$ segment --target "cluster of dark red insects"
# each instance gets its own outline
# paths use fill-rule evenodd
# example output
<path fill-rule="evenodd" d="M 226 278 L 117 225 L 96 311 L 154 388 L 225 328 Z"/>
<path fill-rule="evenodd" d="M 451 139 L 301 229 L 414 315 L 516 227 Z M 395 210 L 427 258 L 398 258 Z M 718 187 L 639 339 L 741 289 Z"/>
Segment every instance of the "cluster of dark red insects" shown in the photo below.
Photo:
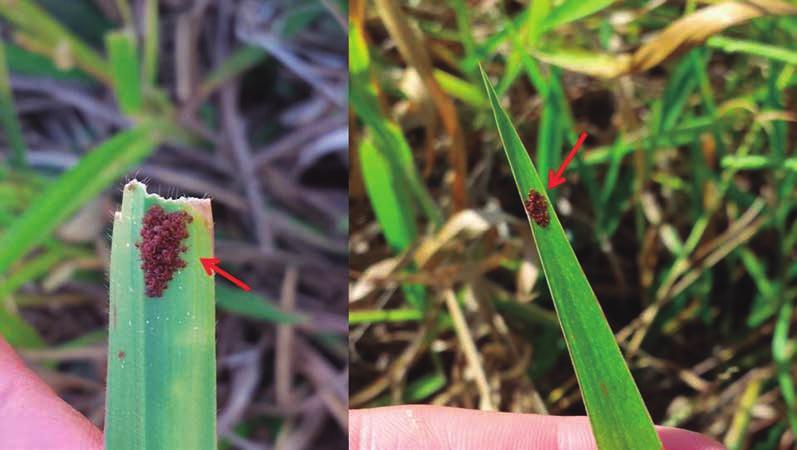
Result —
<path fill-rule="evenodd" d="M 188 248 L 181 242 L 188 237 L 187 224 L 194 220 L 189 213 L 183 211 L 168 213 L 157 205 L 150 208 L 144 216 L 140 235 L 141 239 L 136 245 L 140 251 L 142 262 L 141 267 L 143 271 L 147 297 L 161 297 L 169 282 L 177 270 L 186 267 L 186 262 L 180 257 Z"/>
<path fill-rule="evenodd" d="M 544 228 L 549 224 L 549 218 L 547 201 L 543 194 L 533 189 L 531 189 L 528 194 L 528 198 L 524 203 L 525 209 L 528 214 L 534 221 L 538 225 Z"/>

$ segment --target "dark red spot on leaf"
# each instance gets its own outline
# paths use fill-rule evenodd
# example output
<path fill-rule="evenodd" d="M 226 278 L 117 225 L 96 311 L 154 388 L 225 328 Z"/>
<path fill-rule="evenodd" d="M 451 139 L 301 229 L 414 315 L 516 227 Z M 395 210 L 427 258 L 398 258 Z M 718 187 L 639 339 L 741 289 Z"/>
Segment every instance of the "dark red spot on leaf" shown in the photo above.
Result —
<path fill-rule="evenodd" d="M 127 354 L 123 351 L 119 351 L 117 355 L 119 360 L 124 360 L 126 355 Z"/>
<path fill-rule="evenodd" d="M 192 221 L 191 215 L 183 211 L 171 213 L 165 212 L 161 207 L 156 205 L 149 209 L 144 218 L 141 233 L 141 240 L 135 244 L 140 250 L 142 262 L 141 267 L 144 272 L 144 278 L 147 297 L 161 297 L 164 291 L 178 269 L 186 267 L 186 262 L 180 257 L 188 248 L 181 243 L 188 235 L 187 224 Z"/>
<path fill-rule="evenodd" d="M 548 205 L 544 195 L 532 188 L 529 192 L 527 200 L 523 203 L 528 214 L 536 224 L 544 228 L 549 224 Z"/>

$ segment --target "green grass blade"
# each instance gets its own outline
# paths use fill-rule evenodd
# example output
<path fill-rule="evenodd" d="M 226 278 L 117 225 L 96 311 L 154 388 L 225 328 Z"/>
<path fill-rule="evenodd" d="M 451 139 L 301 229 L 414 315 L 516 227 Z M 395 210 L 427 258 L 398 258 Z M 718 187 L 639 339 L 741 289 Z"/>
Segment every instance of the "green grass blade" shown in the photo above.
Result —
<path fill-rule="evenodd" d="M 88 45 L 101 45 L 104 35 L 115 26 L 114 22 L 104 13 L 97 3 L 91 0 L 73 0 L 69 1 L 57 0 L 34 0 L 37 4 L 51 16 L 57 18 L 60 24 L 73 33 Z"/>
<path fill-rule="evenodd" d="M 415 322 L 423 320 L 423 312 L 416 309 L 387 309 L 385 310 L 364 310 L 350 311 L 348 318 L 349 325 L 358 325 L 364 323 L 382 323 L 405 322 Z"/>
<path fill-rule="evenodd" d="M 545 31 L 544 26 L 545 21 L 551 12 L 551 0 L 539 0 L 541 1 L 530 2 L 528 8 L 528 18 L 524 26 L 523 41 L 524 47 L 535 48 L 539 40 Z"/>
<path fill-rule="evenodd" d="M 721 36 L 713 36 L 706 41 L 706 46 L 728 53 L 744 53 L 790 64 L 797 65 L 797 51 L 795 51 L 785 48 L 753 41 L 743 40 Z"/>
<path fill-rule="evenodd" d="M 70 80 L 83 82 L 85 84 L 94 84 L 95 80 L 86 73 L 78 69 L 66 70 L 61 70 L 55 66 L 52 60 L 39 54 L 28 51 L 12 43 L 5 43 L 5 55 L 9 70 L 16 73 L 60 80 Z"/>
<path fill-rule="evenodd" d="M 105 448 L 111 450 L 149 450 L 179 448 L 197 450 L 216 449 L 216 391 L 214 279 L 206 275 L 199 258 L 213 255 L 213 226 L 209 200 L 184 198 L 168 200 L 146 193 L 146 186 L 133 180 L 125 186 L 121 211 L 115 214 L 111 253 L 107 400 L 105 428 Z M 191 215 L 193 220 L 187 224 L 188 236 L 182 243 L 187 249 L 181 256 L 187 265 L 176 272 L 160 298 L 150 298 L 146 293 L 140 252 L 135 243 L 140 241 L 144 214 L 157 204 L 168 213 L 183 211 Z"/>
<path fill-rule="evenodd" d="M 106 46 L 108 50 L 111 67 L 112 83 L 120 110 L 126 115 L 134 115 L 140 111 L 142 103 L 142 94 L 135 36 L 129 31 L 116 31 L 106 34 Z"/>
<path fill-rule="evenodd" d="M 18 348 L 42 348 L 45 344 L 42 338 L 36 330 L 18 315 L 8 311 L 4 305 L 0 305 L 0 333 L 11 346 Z"/>
<path fill-rule="evenodd" d="M 453 97 L 458 99 L 474 107 L 479 109 L 487 107 L 487 101 L 481 89 L 467 81 L 461 79 L 442 70 L 434 69 L 434 77 L 444 91 Z"/>
<path fill-rule="evenodd" d="M 550 12 L 543 23 L 543 27 L 548 30 L 576 21 L 605 9 L 612 4 L 615 0 L 566 0 Z"/>
<path fill-rule="evenodd" d="M 732 421 L 728 431 L 725 436 L 724 443 L 729 450 L 741 450 L 746 447 L 745 444 L 746 439 L 751 430 L 749 426 L 752 415 L 752 410 L 760 396 L 761 388 L 765 380 L 763 376 L 758 372 L 751 372 L 751 378 L 740 398 Z"/>
<path fill-rule="evenodd" d="M 416 380 L 410 381 L 406 386 L 402 400 L 403 403 L 422 403 L 424 400 L 445 387 L 448 381 L 444 373 L 438 372 L 422 376 Z M 368 407 L 375 407 L 388 406 L 395 404 L 395 400 L 388 394 L 380 397 L 368 404 Z"/>
<path fill-rule="evenodd" d="M 26 146 L 14 103 L 10 85 L 10 79 L 6 62 L 5 51 L 5 44 L 0 40 L 0 124 L 4 132 L 5 138 L 11 151 L 8 161 L 11 166 L 17 168 L 22 168 L 26 166 Z"/>
<path fill-rule="evenodd" d="M 68 253 L 62 248 L 56 247 L 26 261 L 22 264 L 6 278 L 0 286 L 0 304 L 2 304 L 7 297 L 29 281 L 36 279 L 46 274 L 51 268 L 65 257 Z"/>
<path fill-rule="evenodd" d="M 351 105 L 357 115 L 373 133 L 374 143 L 389 162 L 394 174 L 403 179 L 403 185 L 411 192 L 422 212 L 437 226 L 441 225 L 443 220 L 442 214 L 429 193 L 412 161 L 412 152 L 400 128 L 391 120 L 382 114 L 370 76 L 370 59 L 364 38 L 357 26 L 352 26 L 349 33 L 350 98 Z"/>
<path fill-rule="evenodd" d="M 544 228 L 529 220 L 548 285 L 576 374 L 598 447 L 602 450 L 626 449 L 647 450 L 660 450 L 662 447 L 641 397 L 594 293 L 581 267 L 553 208 L 547 205 L 551 223 Z M 521 199 L 525 200 L 530 189 L 534 189 L 547 197 L 545 188 L 508 116 L 501 106 L 486 73 L 482 70 L 484 84 L 492 105 L 497 126 Z"/>
<path fill-rule="evenodd" d="M 159 52 L 159 29 L 160 23 L 159 21 L 158 0 L 146 0 L 145 7 L 145 27 L 143 51 L 143 57 L 142 78 L 148 86 L 156 86 L 157 77 Z"/>
<path fill-rule="evenodd" d="M 415 214 L 410 192 L 405 188 L 401 174 L 394 169 L 394 163 L 388 156 L 388 152 L 379 151 L 370 138 L 366 137 L 361 141 L 359 150 L 363 179 L 368 197 L 386 240 L 388 244 L 394 252 L 399 253 L 406 250 L 418 237 L 418 233 Z M 402 289 L 408 301 L 419 310 L 425 310 L 425 290 L 421 285 L 403 284 Z M 407 164 L 411 164 L 411 155 L 408 150 L 398 147 L 404 157 L 408 160 Z"/>
<path fill-rule="evenodd" d="M 359 152 L 363 179 L 369 199 L 386 240 L 393 251 L 400 252 L 407 248 L 417 237 L 417 228 L 409 193 L 402 185 L 401 180 L 392 169 L 390 163 L 381 151 L 377 149 L 370 139 L 366 138 L 361 141 Z"/>
<path fill-rule="evenodd" d="M 558 109 L 559 104 L 549 90 L 543 101 L 543 107 L 537 134 L 537 141 L 536 164 L 541 173 L 547 174 L 550 168 L 557 170 L 556 161 L 562 158 L 560 156 L 562 152 L 563 136 L 561 122 L 562 112 Z"/>
<path fill-rule="evenodd" d="M 683 117 L 683 111 L 687 103 L 688 98 L 697 86 L 698 81 L 694 76 L 694 60 L 685 57 L 681 62 L 678 63 L 670 76 L 664 91 L 660 107 L 661 121 L 656 125 L 654 139 L 658 139 L 658 135 L 673 129 Z"/>
<path fill-rule="evenodd" d="M 507 20 L 505 28 L 511 30 L 509 38 L 512 44 L 512 50 L 507 60 L 503 76 L 496 88 L 499 95 L 503 95 L 515 81 L 524 67 L 528 72 L 528 53 L 534 51 L 545 31 L 544 22 L 551 10 L 551 0 L 539 0 L 533 2 L 529 2 L 529 6 L 518 16 L 523 19 L 521 23 L 516 25 L 512 20 Z M 532 77 L 532 81 L 542 96 L 547 95 L 547 87 L 543 87 L 538 83 L 534 83 L 535 77 Z"/>
<path fill-rule="evenodd" d="M 135 25 L 134 26 L 133 19 L 133 13 L 129 4 L 128 5 L 128 0 L 114 0 L 114 2 L 124 25 L 126 28 L 133 29 Z"/>
<path fill-rule="evenodd" d="M 265 60 L 268 55 L 262 48 L 253 46 L 244 46 L 233 52 L 221 65 L 210 72 L 202 83 L 199 90 L 202 96 L 205 96 L 217 89 L 228 80 L 256 66 L 260 63 Z"/>
<path fill-rule="evenodd" d="M 454 10 L 457 26 L 457 30 L 460 37 L 460 41 L 464 50 L 464 60 L 475 57 L 476 47 L 473 31 L 471 25 L 471 20 L 469 12 L 469 8 L 466 4 L 465 0 L 449 0 L 450 7 Z M 470 79 L 477 74 L 472 70 L 467 70 Z"/>
<path fill-rule="evenodd" d="M 262 320 L 267 322 L 285 324 L 301 324 L 306 322 L 306 318 L 299 314 L 282 311 L 279 306 L 268 300 L 252 293 L 243 291 L 237 288 L 233 288 L 220 284 L 216 287 L 217 293 L 216 303 L 218 307 L 225 311 L 258 320 Z"/>
<path fill-rule="evenodd" d="M 764 155 L 746 155 L 742 156 L 734 155 L 727 155 L 721 161 L 721 167 L 736 170 L 758 170 L 769 169 L 780 165 L 782 169 L 790 172 L 797 173 L 797 158 L 787 158 L 778 163 L 773 157 Z"/>
<path fill-rule="evenodd" d="M 138 127 L 122 132 L 102 144 L 82 158 L 80 162 L 53 182 L 9 228 L 0 238 L 0 275 L 5 274 L 13 263 L 41 242 L 59 225 L 87 202 L 125 173 L 134 165 L 148 156 L 160 140 L 158 129 L 152 124 L 143 124 Z"/>
<path fill-rule="evenodd" d="M 772 354 L 776 364 L 777 370 L 777 379 L 783 399 L 787 407 L 787 417 L 789 425 L 793 432 L 797 432 L 797 390 L 791 370 L 792 366 L 793 354 L 794 341 L 789 339 L 789 331 L 793 307 L 792 299 L 789 299 L 781 305 L 777 318 L 773 335 L 772 346 Z"/>
<path fill-rule="evenodd" d="M 24 34 L 26 44 L 36 51 L 50 57 L 56 62 L 56 66 L 66 69 L 73 65 L 79 67 L 106 82 L 110 80 L 108 65 L 98 53 L 82 40 L 53 18 L 42 8 L 31 0 L 2 0 L 0 4 L 0 15 L 4 17 Z"/>

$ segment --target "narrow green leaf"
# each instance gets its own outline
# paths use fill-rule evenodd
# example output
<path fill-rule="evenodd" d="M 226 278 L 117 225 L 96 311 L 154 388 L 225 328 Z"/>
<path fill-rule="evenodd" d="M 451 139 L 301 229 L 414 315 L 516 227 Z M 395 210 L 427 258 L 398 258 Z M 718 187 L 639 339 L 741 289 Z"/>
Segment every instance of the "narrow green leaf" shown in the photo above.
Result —
<path fill-rule="evenodd" d="M 139 67 L 135 37 L 131 32 L 123 31 L 117 31 L 106 34 L 106 40 L 111 66 L 112 83 L 120 110 L 127 115 L 134 115 L 140 112 L 142 104 L 142 94 Z"/>
<path fill-rule="evenodd" d="M 378 150 L 370 138 L 366 136 L 361 142 L 359 150 L 363 179 L 370 202 L 388 244 L 394 252 L 399 253 L 407 249 L 417 238 L 418 234 L 415 214 L 410 192 L 406 189 L 400 171 L 394 170 L 395 162 L 387 158 L 388 152 Z M 422 311 L 425 307 L 425 288 L 419 285 L 403 284 L 402 289 L 409 303 Z M 399 147 L 395 149 L 411 164 L 411 155 L 408 148 Z"/>
<path fill-rule="evenodd" d="M 116 25 L 107 17 L 93 0 L 72 0 L 68 1 L 60 0 L 35 0 L 36 3 L 52 17 L 58 18 L 59 23 L 79 37 L 86 43 L 90 45 L 101 45 L 105 34 Z"/>
<path fill-rule="evenodd" d="M 645 450 L 660 450 L 662 447 L 641 397 L 594 293 L 581 267 L 553 208 L 546 204 L 551 223 L 544 227 L 529 220 L 548 286 L 550 290 L 598 446 L 602 450 L 628 449 Z M 541 180 L 508 116 L 501 106 L 486 73 L 482 70 L 483 81 L 492 106 L 497 126 L 522 202 L 531 190 L 536 190 L 547 199 L 545 184 Z"/>
<path fill-rule="evenodd" d="M 600 195 L 600 204 L 604 209 L 608 204 L 610 198 L 618 179 L 622 157 L 621 147 L 623 143 L 624 136 L 622 132 L 618 134 L 614 144 L 611 146 L 609 167 L 606 173 Z"/>
<path fill-rule="evenodd" d="M 155 125 L 148 123 L 120 133 L 102 144 L 82 158 L 78 164 L 63 174 L 45 190 L 11 226 L 0 238 L 0 275 L 5 274 L 13 263 L 41 242 L 59 225 L 87 202 L 125 173 L 134 165 L 150 154 L 160 139 L 158 129 Z"/>
<path fill-rule="evenodd" d="M 155 86 L 157 79 L 159 51 L 160 44 L 159 40 L 160 34 L 160 27 L 158 6 L 159 0 L 146 0 L 145 7 L 145 27 L 143 51 L 142 78 L 145 83 L 149 86 Z"/>
<path fill-rule="evenodd" d="M 60 80 L 71 80 L 94 84 L 95 80 L 86 73 L 78 69 L 62 70 L 56 67 L 52 60 L 37 53 L 31 52 L 11 43 L 5 43 L 5 50 L 7 63 L 10 71 L 21 74 L 50 78 Z"/>
<path fill-rule="evenodd" d="M 483 91 L 469 82 L 452 75 L 442 70 L 435 69 L 434 73 L 434 77 L 444 91 L 453 97 L 458 99 L 476 108 L 483 108 L 487 106 L 487 101 L 483 94 Z"/>
<path fill-rule="evenodd" d="M 742 156 L 732 155 L 728 155 L 721 159 L 721 167 L 734 170 L 759 170 L 771 168 L 775 163 L 774 158 L 766 155 L 746 155 Z"/>
<path fill-rule="evenodd" d="M 145 185 L 133 180 L 125 186 L 121 210 L 115 214 L 111 253 L 107 401 L 105 428 L 105 448 L 109 450 L 141 450 L 174 449 L 210 450 L 216 448 L 216 387 L 214 279 L 206 274 L 198 258 L 213 255 L 213 223 L 210 210 L 210 200 L 186 198 L 168 200 L 147 193 Z M 140 241 L 144 215 L 156 204 L 168 213 L 185 212 L 193 218 L 187 225 L 188 236 L 180 243 L 187 248 L 181 257 L 187 266 L 176 271 L 159 298 L 152 298 L 147 295 L 140 251 L 136 244 Z"/>
<path fill-rule="evenodd" d="M 752 252 L 743 246 L 738 252 L 741 260 L 748 274 L 753 280 L 758 291 L 747 319 L 747 323 L 749 327 L 757 327 L 777 312 L 778 303 L 777 301 L 778 287 L 767 277 L 765 264 Z"/>
<path fill-rule="evenodd" d="M 57 67 L 67 70 L 73 66 L 77 66 L 106 82 L 110 81 L 109 70 L 107 63 L 98 53 L 81 39 L 57 21 L 45 10 L 30 0 L 0 0 L 0 14 L 16 27 L 23 34 L 16 37 L 24 37 L 24 43 L 23 47 L 27 47 L 52 59 Z"/>
<path fill-rule="evenodd" d="M 464 60 L 468 60 L 469 58 L 473 58 L 476 50 L 476 45 L 474 40 L 469 11 L 469 7 L 464 0 L 449 0 L 450 6 L 454 11 L 457 25 L 458 33 L 460 37 L 460 41 L 464 49 Z M 474 68 L 472 67 L 467 70 L 469 76 L 471 75 L 475 76 Z"/>
<path fill-rule="evenodd" d="M 562 127 L 560 122 L 562 114 L 558 107 L 558 103 L 550 90 L 543 100 L 543 107 L 538 128 L 537 139 L 536 165 L 539 169 L 541 173 L 547 174 L 549 169 L 557 170 L 556 164 L 561 158 L 563 139 Z"/>
<path fill-rule="evenodd" d="M 724 443 L 729 450 L 741 450 L 746 447 L 745 444 L 747 437 L 751 430 L 749 426 L 753 408 L 759 399 L 761 388 L 766 378 L 759 372 L 753 369 L 750 379 L 739 400 L 730 426 L 725 436 Z"/>
<path fill-rule="evenodd" d="M 9 163 L 12 167 L 19 168 L 23 168 L 27 166 L 26 153 L 26 146 L 17 114 L 10 85 L 10 79 L 5 54 L 5 46 L 4 42 L 0 41 L 0 124 L 4 132 L 4 137 L 7 142 L 10 149 Z"/>
<path fill-rule="evenodd" d="M 384 116 L 380 109 L 374 88 L 370 79 L 370 60 L 367 47 L 361 33 L 356 26 L 352 26 L 349 33 L 350 98 L 351 105 L 357 115 L 373 133 L 374 145 L 384 156 L 389 163 L 394 174 L 403 180 L 402 184 L 408 189 L 424 214 L 437 226 L 442 224 L 442 214 L 423 183 L 417 170 L 412 161 L 412 152 L 400 128 L 390 119 Z"/>
<path fill-rule="evenodd" d="M 790 64 L 797 65 L 797 52 L 789 49 L 752 41 L 743 40 L 721 36 L 712 36 L 706 42 L 706 46 L 728 53 L 744 53 Z"/>
<path fill-rule="evenodd" d="M 375 323 L 410 322 L 423 320 L 423 312 L 416 309 L 383 309 L 379 310 L 358 310 L 349 312 L 348 321 L 350 325 L 356 325 L 364 323 Z"/>
<path fill-rule="evenodd" d="M 204 95 L 206 95 L 218 88 L 226 81 L 252 68 L 266 59 L 267 53 L 262 48 L 253 46 L 244 46 L 235 51 L 218 67 L 209 73 L 200 87 L 199 91 Z"/>
<path fill-rule="evenodd" d="M 661 119 L 658 125 L 655 129 L 654 139 L 657 139 L 659 134 L 672 130 L 683 117 L 683 110 L 689 97 L 697 86 L 698 81 L 694 76 L 694 60 L 687 58 L 677 64 L 672 74 L 669 78 L 663 94 L 659 112 Z"/>
<path fill-rule="evenodd" d="M 369 199 L 386 240 L 393 251 L 400 252 L 407 248 L 417 237 L 417 230 L 415 217 L 409 195 L 387 159 L 382 152 L 378 151 L 369 138 L 364 138 L 360 144 L 359 153 L 362 171 L 363 179 Z"/>
<path fill-rule="evenodd" d="M 784 401 L 786 403 L 787 417 L 789 425 L 793 432 L 797 433 L 797 390 L 792 372 L 792 368 L 794 341 L 789 339 L 789 332 L 793 308 L 793 299 L 788 299 L 782 303 L 779 310 L 774 329 L 772 342 L 772 354 L 776 364 L 778 384 Z"/>
<path fill-rule="evenodd" d="M 45 344 L 42 338 L 36 330 L 17 314 L 8 311 L 4 305 L 0 304 L 0 334 L 11 346 L 19 348 L 41 348 Z"/>
<path fill-rule="evenodd" d="M 65 257 L 67 253 L 63 248 L 58 246 L 47 251 L 42 254 L 28 260 L 6 278 L 0 285 L 0 304 L 2 304 L 6 297 L 14 292 L 26 283 L 39 277 L 47 273 L 51 268 Z"/>
<path fill-rule="evenodd" d="M 402 403 L 420 403 L 425 399 L 445 387 L 448 381 L 444 373 L 440 372 L 436 372 L 421 377 L 408 383 L 404 391 Z M 397 402 L 388 394 L 386 394 L 369 403 L 368 407 L 373 407 L 388 406 Z"/>
<path fill-rule="evenodd" d="M 610 6 L 615 0 L 566 0 L 558 6 L 554 8 L 546 18 L 544 25 L 544 29 L 553 29 L 558 27 L 581 19 L 588 16 L 596 13 Z"/>
<path fill-rule="evenodd" d="M 558 328 L 558 322 L 556 316 L 553 312 L 534 303 L 520 303 L 513 299 L 495 299 L 493 302 L 497 312 L 507 321 L 508 326 L 520 330 L 535 330 L 540 326 L 548 328 Z"/>
<path fill-rule="evenodd" d="M 133 22 L 133 13 L 128 1 L 129 0 L 114 0 L 114 2 L 121 18 L 125 28 L 131 29 L 135 26 Z"/>
<path fill-rule="evenodd" d="M 285 324 L 300 324 L 306 321 L 305 317 L 299 314 L 286 312 L 280 309 L 278 305 L 258 295 L 220 284 L 216 286 L 217 295 L 216 302 L 218 307 L 224 311 L 258 320 L 262 320 L 267 322 Z"/>
<path fill-rule="evenodd" d="M 529 2 L 528 11 L 528 19 L 524 26 L 525 33 L 524 45 L 531 49 L 535 48 L 540 38 L 545 32 L 544 23 L 551 11 L 551 0 L 539 0 L 537 1 Z"/>

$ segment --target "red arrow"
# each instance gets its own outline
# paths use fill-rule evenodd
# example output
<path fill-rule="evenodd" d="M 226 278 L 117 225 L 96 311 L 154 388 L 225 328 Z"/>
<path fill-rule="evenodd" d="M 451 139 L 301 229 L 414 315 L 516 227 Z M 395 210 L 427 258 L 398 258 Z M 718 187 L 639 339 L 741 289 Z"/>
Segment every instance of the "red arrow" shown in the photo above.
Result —
<path fill-rule="evenodd" d="M 219 258 L 212 257 L 214 258 L 200 258 L 200 261 L 208 275 L 213 275 L 214 272 L 229 280 L 244 291 L 250 291 L 251 289 L 247 284 L 235 277 L 230 274 L 217 266 L 220 262 Z"/>
<path fill-rule="evenodd" d="M 575 155 L 583 143 L 587 136 L 587 132 L 582 132 L 574 146 L 559 168 L 557 172 L 554 172 L 553 169 L 549 169 L 548 178 L 548 189 L 551 190 L 564 183 L 567 180 L 562 176 L 564 171 Z"/>

